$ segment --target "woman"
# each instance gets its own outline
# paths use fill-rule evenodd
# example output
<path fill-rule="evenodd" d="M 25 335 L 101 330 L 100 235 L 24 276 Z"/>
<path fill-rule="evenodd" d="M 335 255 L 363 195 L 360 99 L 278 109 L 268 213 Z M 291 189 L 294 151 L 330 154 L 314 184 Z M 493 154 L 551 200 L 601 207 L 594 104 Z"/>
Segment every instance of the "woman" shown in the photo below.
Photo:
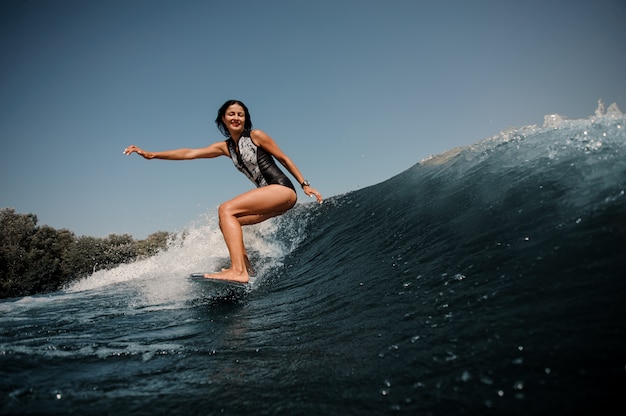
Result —
<path fill-rule="evenodd" d="M 127 156 L 135 152 L 146 159 L 184 160 L 225 156 L 231 158 L 236 168 L 246 175 L 257 187 L 220 205 L 218 210 L 220 227 L 230 254 L 231 267 L 215 274 L 206 274 L 204 277 L 244 282 L 249 280 L 250 266 L 246 253 L 243 240 L 242 226 L 256 224 L 273 217 L 283 214 L 294 206 L 297 200 L 295 188 L 290 180 L 275 164 L 274 158 L 280 162 L 294 177 L 301 186 L 305 194 L 311 197 L 316 197 L 320 204 L 323 200 L 321 194 L 310 185 L 290 158 L 285 155 L 272 138 L 261 130 L 253 130 L 250 114 L 246 106 L 239 100 L 230 100 L 223 104 L 215 121 L 219 130 L 226 136 L 227 140 L 214 143 L 204 148 L 192 149 L 187 148 L 158 152 L 148 152 L 134 145 L 128 147 L 123 151 Z"/>

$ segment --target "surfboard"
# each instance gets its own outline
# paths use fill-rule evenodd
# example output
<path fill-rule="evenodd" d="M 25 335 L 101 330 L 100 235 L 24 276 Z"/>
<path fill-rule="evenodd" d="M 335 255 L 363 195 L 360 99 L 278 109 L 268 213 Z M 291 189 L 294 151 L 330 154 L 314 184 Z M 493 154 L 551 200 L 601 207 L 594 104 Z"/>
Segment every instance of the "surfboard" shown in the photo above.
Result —
<path fill-rule="evenodd" d="M 250 286 L 246 283 L 238 282 L 229 280 L 208 278 L 204 277 L 205 273 L 193 273 L 188 276 L 190 280 L 204 283 L 218 287 L 230 288 L 235 289 L 246 289 Z"/>

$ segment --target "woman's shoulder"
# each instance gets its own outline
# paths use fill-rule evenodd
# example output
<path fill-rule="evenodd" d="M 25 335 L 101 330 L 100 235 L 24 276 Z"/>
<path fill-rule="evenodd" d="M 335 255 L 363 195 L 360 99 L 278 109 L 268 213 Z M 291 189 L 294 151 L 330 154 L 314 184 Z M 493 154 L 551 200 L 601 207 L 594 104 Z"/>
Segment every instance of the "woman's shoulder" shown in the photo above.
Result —
<path fill-rule="evenodd" d="M 208 149 L 212 149 L 219 152 L 223 155 L 228 155 L 230 154 L 229 149 L 229 142 L 232 142 L 232 139 L 228 138 L 228 139 L 222 141 L 218 141 L 211 144 L 206 148 Z"/>
<path fill-rule="evenodd" d="M 250 131 L 249 136 L 250 137 L 252 138 L 254 142 L 261 141 L 261 142 L 270 138 L 270 136 L 263 131 L 258 129 L 254 129 Z"/>

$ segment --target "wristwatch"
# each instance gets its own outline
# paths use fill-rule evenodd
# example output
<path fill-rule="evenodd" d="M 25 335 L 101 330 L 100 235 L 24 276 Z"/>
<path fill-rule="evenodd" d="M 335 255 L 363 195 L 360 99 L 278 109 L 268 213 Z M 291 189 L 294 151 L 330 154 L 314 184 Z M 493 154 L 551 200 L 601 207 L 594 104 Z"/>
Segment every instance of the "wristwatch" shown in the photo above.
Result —
<path fill-rule="evenodd" d="M 310 182 L 308 180 L 304 180 L 301 184 L 301 187 L 304 188 L 306 186 L 310 186 Z"/>

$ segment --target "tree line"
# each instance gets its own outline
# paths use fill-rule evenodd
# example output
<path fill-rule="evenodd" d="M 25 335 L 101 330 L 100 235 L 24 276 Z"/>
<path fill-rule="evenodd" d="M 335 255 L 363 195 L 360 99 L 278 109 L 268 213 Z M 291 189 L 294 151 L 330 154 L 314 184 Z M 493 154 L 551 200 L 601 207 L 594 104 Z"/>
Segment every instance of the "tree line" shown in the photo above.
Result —
<path fill-rule="evenodd" d="M 13 208 L 3 208 L 0 212 L 0 298 L 17 297 L 49 292 L 58 290 L 69 283 L 103 269 L 110 269 L 120 264 L 151 256 L 167 248 L 167 242 L 170 236 L 168 232 L 160 231 L 152 234 L 144 240 L 135 240 L 128 234 L 119 235 L 111 234 L 104 238 L 98 238 L 87 236 L 78 236 L 66 229 L 58 230 L 46 225 L 38 226 L 36 214 L 17 214 Z"/>

